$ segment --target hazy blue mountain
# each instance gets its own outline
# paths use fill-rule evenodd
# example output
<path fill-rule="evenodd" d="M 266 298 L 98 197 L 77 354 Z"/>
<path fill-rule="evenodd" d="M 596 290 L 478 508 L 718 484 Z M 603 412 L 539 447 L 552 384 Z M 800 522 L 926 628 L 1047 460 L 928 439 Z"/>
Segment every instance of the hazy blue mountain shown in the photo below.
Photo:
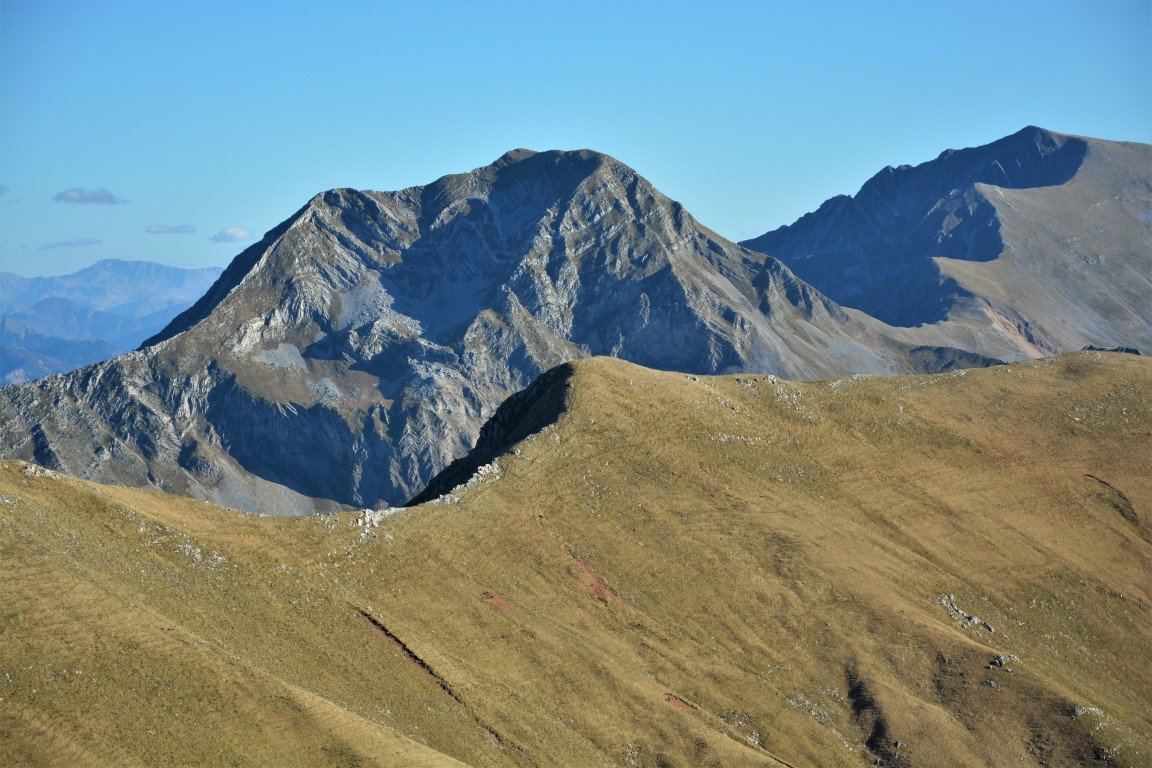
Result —
<path fill-rule="evenodd" d="M 185 269 L 141 261 L 105 260 L 77 272 L 61 276 L 29 278 L 10 273 L 0 273 L 0 382 L 7 384 L 33 380 L 49 374 L 63 372 L 131 350 L 164 327 L 175 316 L 186 309 L 208 289 L 222 270 L 218 268 Z"/>
<path fill-rule="evenodd" d="M 795 277 L 783 263 L 720 238 L 627 166 L 599 153 L 516 150 L 481 168 L 395 193 L 337 189 L 319 195 L 235 259 L 206 294 L 137 352 L 70 374 L 0 391 L 0 455 L 29 458 L 83 477 L 138 486 L 150 485 L 250 510 L 297 512 L 342 505 L 401 504 L 474 444 L 481 426 L 506 398 L 558 363 L 591 355 L 613 355 L 653 367 L 699 373 L 763 371 L 802 379 L 848 373 L 892 373 L 987 363 L 986 359 L 890 339 L 886 326 L 840 307 Z"/>
<path fill-rule="evenodd" d="M 854 197 L 836 196 L 794 223 L 743 243 L 747 247 L 776 256 L 806 281 L 842 305 L 859 309 L 891 325 L 924 328 L 903 336 L 1007 359 L 1073 351 L 1087 346 L 1152 348 L 1152 146 L 1071 136 L 1031 127 L 988 145 L 943 153 L 937 159 L 915 166 L 888 167 L 869 180 Z"/>
<path fill-rule="evenodd" d="M 124 348 L 104 341 L 77 339 L 64 339 L 35 332 L 18 320 L 0 317 L 0 373 L 5 384 L 16 383 L 33 380 L 50 374 L 72 370 L 94 362 L 107 359 L 123 352 Z"/>
<path fill-rule="evenodd" d="M 124 316 L 144 317 L 178 304 L 198 299 L 222 271 L 219 267 L 181 268 L 152 262 L 105 259 L 74 273 L 58 276 L 29 278 L 10 273 L 0 273 L 0 307 L 6 310 L 10 306 L 30 306 L 44 299 L 57 298 L 70 300 L 78 306 Z"/>

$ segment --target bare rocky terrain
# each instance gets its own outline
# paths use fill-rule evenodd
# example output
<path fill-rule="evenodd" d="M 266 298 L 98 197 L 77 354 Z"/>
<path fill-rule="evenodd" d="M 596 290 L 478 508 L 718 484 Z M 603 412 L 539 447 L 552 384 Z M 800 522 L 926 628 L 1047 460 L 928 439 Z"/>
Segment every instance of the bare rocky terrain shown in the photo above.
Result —
<path fill-rule="evenodd" d="M 804 280 L 845 307 L 853 307 L 890 324 L 908 329 L 904 338 L 962 349 L 1005 360 L 1060 354 L 1090 346 L 1135 348 L 1150 353 L 1152 342 L 1152 145 L 1066 135 L 1030 126 L 1012 135 L 982 147 L 946 151 L 934 160 L 914 166 L 889 167 L 872 177 L 855 196 L 836 196 L 794 223 L 742 244 L 779 258 Z"/>
<path fill-rule="evenodd" d="M 250 511 L 285 513 L 403 503 L 474 444 L 481 426 L 503 400 L 555 365 L 591 355 L 611 355 L 656 368 L 704 374 L 754 370 L 799 379 L 853 373 L 903 373 L 991 363 L 984 357 L 892 337 L 893 329 L 841 307 L 799 279 L 783 263 L 720 238 L 616 159 L 590 151 L 536 153 L 517 149 L 483 168 L 394 193 L 336 189 L 319 195 L 236 259 L 201 299 L 137 352 L 68 374 L 0 390 L 0 457 L 29 459 L 82 478 L 179 493 Z"/>

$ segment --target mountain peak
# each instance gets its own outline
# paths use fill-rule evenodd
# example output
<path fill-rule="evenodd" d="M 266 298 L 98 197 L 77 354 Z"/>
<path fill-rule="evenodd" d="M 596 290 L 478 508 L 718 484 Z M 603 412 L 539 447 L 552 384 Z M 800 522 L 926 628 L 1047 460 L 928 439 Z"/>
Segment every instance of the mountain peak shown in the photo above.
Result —
<path fill-rule="evenodd" d="M 522 168 L 533 173 L 545 173 L 549 167 L 568 169 L 577 169 L 585 173 L 590 173 L 600 168 L 610 168 L 635 173 L 634 169 L 608 154 L 586 148 L 568 150 L 556 149 L 541 151 L 520 148 L 507 151 L 491 164 L 477 169 L 472 173 L 481 173 L 485 171 L 495 171 L 499 172 L 514 168 Z"/>
<path fill-rule="evenodd" d="M 523 148 L 516 148 L 506 152 L 490 165 L 493 167 L 500 168 L 509 166 L 539 154 L 534 150 Z"/>
<path fill-rule="evenodd" d="M 1007 138 L 1019 137 L 1036 138 L 1067 138 L 1068 134 L 1057 132 L 1033 124 L 1029 124 Z"/>
<path fill-rule="evenodd" d="M 706 229 L 624 163 L 592 150 L 509 151 L 493 164 L 395 192 L 329 189 L 239 255 L 203 297 L 134 355 L 52 384 L 64 397 L 96 408 L 80 430 L 61 407 L 59 424 L 30 405 L 22 411 L 0 398 L 0 410 L 45 423 L 42 456 L 74 456 L 106 478 L 210 498 L 245 508 L 305 511 L 343 505 L 400 504 L 473 444 L 483 423 L 499 403 L 554 365 L 589 355 L 609 355 L 656 367 L 699 373 L 758 370 L 796 377 L 919 369 L 901 342 L 893 342 L 865 320 L 851 318 L 772 259 L 744 250 Z M 100 440 L 115 442 L 125 420 L 163 424 L 151 441 L 144 469 L 134 449 L 111 463 L 87 459 Z M 42 395 L 25 389 L 4 396 L 32 398 L 50 408 Z M 88 385 L 105 388 L 91 398 Z"/>
<path fill-rule="evenodd" d="M 214 286 L 200 300 L 141 346 L 148 347 L 177 335 L 208 317 L 257 268 L 266 273 L 266 282 L 280 283 L 290 274 L 298 276 L 303 263 L 316 265 L 318 257 L 344 259 L 349 248 L 356 252 L 360 267 L 348 262 L 341 267 L 321 266 L 317 269 L 343 284 L 362 268 L 376 269 L 393 261 L 419 241 L 416 251 L 437 262 L 475 236 L 476 231 L 466 211 L 490 224 L 501 221 L 487 236 L 506 241 L 494 249 L 492 241 L 484 245 L 490 256 L 516 249 L 509 239 L 525 234 L 550 208 L 565 209 L 590 177 L 603 172 L 633 180 L 659 199 L 666 199 L 630 168 L 607 155 L 589 149 L 536 151 L 519 147 L 505 153 L 491 164 L 463 173 L 446 175 L 428 184 L 395 191 L 369 191 L 341 186 L 316 194 L 303 207 L 235 258 Z M 431 245 L 441 236 L 451 241 L 438 248 Z M 450 222 L 450 230 L 433 235 L 433 231 Z M 615 189 L 613 184 L 600 184 L 597 189 Z"/>
<path fill-rule="evenodd" d="M 983 146 L 944 151 L 935 159 L 912 167 L 886 168 L 867 181 L 852 199 L 834 198 L 814 213 L 744 244 L 781 259 L 816 288 L 841 303 L 895 325 L 911 327 L 952 321 L 949 333 L 963 334 L 962 326 L 984 327 L 990 310 L 1005 318 L 994 325 L 999 357 L 1069 351 L 1107 339 L 1109 346 L 1146 346 L 1150 325 L 1146 305 L 1148 234 L 1141 212 L 1147 209 L 1148 144 L 1121 143 L 1065 134 L 1030 125 Z"/>

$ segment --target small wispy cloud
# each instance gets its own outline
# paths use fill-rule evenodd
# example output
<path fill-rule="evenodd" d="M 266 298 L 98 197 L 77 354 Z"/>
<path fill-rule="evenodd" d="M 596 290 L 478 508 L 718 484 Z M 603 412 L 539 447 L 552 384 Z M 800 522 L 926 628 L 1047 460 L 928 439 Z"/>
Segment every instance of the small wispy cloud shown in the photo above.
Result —
<path fill-rule="evenodd" d="M 146 233 L 153 234 L 192 234 L 196 232 L 195 227 L 186 224 L 172 225 L 163 224 L 161 225 L 149 225 L 145 230 Z"/>
<path fill-rule="evenodd" d="M 252 237 L 250 232 L 240 227 L 232 226 L 221 230 L 209 238 L 211 241 L 218 243 L 230 243 L 248 239 Z"/>
<path fill-rule="evenodd" d="M 5 185 L 0 185 L 0 198 L 1 198 L 5 197 L 7 193 L 9 188 Z"/>
<path fill-rule="evenodd" d="M 40 250 L 46 250 L 62 248 L 76 248 L 87 247 L 101 244 L 103 240 L 97 239 L 84 238 L 80 239 L 75 239 L 52 242 L 40 246 Z"/>
<path fill-rule="evenodd" d="M 88 189 L 74 187 L 62 191 L 50 198 L 59 203 L 88 204 L 106 205 L 127 204 L 126 200 L 117 197 L 105 188 Z"/>

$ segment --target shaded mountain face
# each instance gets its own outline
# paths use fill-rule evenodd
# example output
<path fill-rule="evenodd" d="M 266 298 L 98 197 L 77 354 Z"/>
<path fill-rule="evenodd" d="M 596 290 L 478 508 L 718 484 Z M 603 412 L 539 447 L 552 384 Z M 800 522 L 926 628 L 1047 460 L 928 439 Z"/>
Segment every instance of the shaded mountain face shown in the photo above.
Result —
<path fill-rule="evenodd" d="M 17 384 L 37 379 L 55 373 L 70 371 L 88 364 L 108 359 L 127 350 L 99 339 L 65 339 L 36 332 L 28 325 L 8 317 L 0 317 L 0 384 Z"/>
<path fill-rule="evenodd" d="M 984 147 L 945 152 L 935 160 L 913 167 L 886 168 L 867 182 L 854 197 L 836 196 L 794 223 L 743 244 L 781 259 L 800 277 L 835 300 L 897 326 L 930 326 L 905 336 L 1008 359 L 1077 350 L 1087 345 L 1152 348 L 1152 189 L 1152 146 L 1069 136 L 1030 127 Z"/>
<path fill-rule="evenodd" d="M 298 512 L 334 505 L 400 504 L 473 444 L 482 423 L 504 399 L 556 364 L 590 355 L 613 355 L 654 367 L 700 373 L 756 370 L 803 378 L 855 372 L 894 372 L 983 361 L 936 350 L 928 354 L 884 337 L 883 326 L 847 312 L 801 281 L 777 260 L 737 246 L 706 229 L 632 170 L 613 159 L 590 151 L 535 153 L 519 149 L 486 167 L 399 192 L 336 190 L 325 192 L 236 258 L 202 299 L 132 355 L 31 386 L 2 390 L 3 456 L 26 458 L 91 479 L 138 486 L 152 485 L 250 510 Z"/>
<path fill-rule="evenodd" d="M 149 262 L 104 260 L 76 273 L 61 276 L 28 278 L 9 273 L 0 273 L 0 384 L 19 383 L 67 371 L 129 351 L 160 330 L 205 293 L 222 271 L 218 268 L 183 269 Z"/>

